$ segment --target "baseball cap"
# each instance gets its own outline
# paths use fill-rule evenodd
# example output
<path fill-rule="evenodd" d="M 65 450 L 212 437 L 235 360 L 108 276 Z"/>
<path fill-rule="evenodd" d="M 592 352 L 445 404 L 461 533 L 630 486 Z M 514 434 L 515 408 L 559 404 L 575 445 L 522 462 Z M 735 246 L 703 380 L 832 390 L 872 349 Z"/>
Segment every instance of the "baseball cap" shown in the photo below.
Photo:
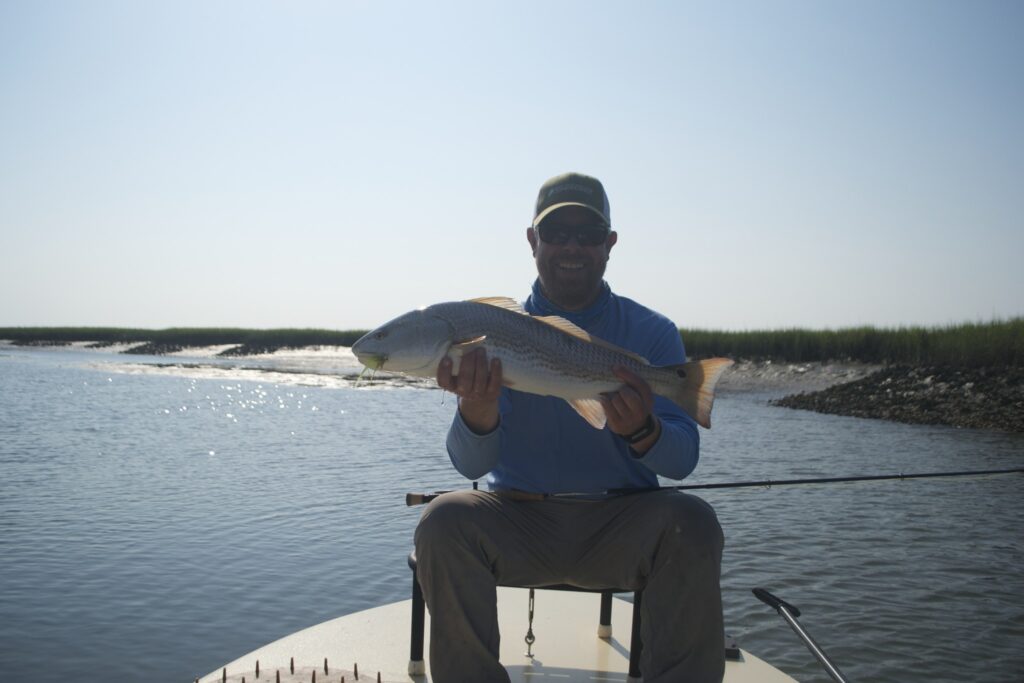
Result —
<path fill-rule="evenodd" d="M 533 226 L 536 227 L 553 211 L 566 206 L 578 206 L 588 209 L 597 215 L 605 224 L 610 226 L 610 209 L 608 199 L 601 182 L 595 178 L 583 174 L 571 172 L 552 177 L 543 184 L 538 195 Z"/>

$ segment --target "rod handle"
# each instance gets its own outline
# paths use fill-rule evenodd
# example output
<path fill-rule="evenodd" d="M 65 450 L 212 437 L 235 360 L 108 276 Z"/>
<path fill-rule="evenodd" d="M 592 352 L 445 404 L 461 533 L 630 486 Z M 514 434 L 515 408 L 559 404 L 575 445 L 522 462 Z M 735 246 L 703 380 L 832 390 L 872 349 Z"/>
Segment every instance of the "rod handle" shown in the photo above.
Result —
<path fill-rule="evenodd" d="M 406 505 L 410 507 L 425 504 L 430 502 L 448 491 L 436 491 L 433 493 L 406 493 Z"/>
<path fill-rule="evenodd" d="M 406 493 L 406 505 L 410 507 L 426 503 L 430 497 L 430 494 L 416 493 Z"/>
<path fill-rule="evenodd" d="M 779 598 L 763 588 L 754 588 L 751 592 L 760 600 L 777 611 L 779 611 L 780 607 L 784 607 L 792 616 L 797 617 L 801 615 L 800 610 L 796 607 Z"/>

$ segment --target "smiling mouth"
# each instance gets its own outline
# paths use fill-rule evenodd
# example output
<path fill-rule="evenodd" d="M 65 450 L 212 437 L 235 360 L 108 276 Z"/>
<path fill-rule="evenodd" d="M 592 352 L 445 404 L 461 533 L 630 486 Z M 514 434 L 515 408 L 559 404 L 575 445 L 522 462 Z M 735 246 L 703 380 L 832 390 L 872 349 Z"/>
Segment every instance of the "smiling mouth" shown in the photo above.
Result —
<path fill-rule="evenodd" d="M 586 266 L 581 262 L 560 262 L 556 264 L 558 268 L 566 270 L 581 270 Z"/>

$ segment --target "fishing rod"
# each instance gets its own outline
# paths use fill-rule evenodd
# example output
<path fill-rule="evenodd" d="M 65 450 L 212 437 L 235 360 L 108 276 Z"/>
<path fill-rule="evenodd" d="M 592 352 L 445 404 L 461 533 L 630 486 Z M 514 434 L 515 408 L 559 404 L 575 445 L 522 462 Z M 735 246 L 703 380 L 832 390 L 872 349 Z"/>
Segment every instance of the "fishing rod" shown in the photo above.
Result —
<path fill-rule="evenodd" d="M 663 490 L 693 490 L 760 487 L 769 488 L 777 486 L 814 485 L 855 482 L 954 477 L 980 476 L 1024 473 L 1024 467 L 1017 468 L 955 471 L 951 472 L 901 473 L 896 474 L 773 480 L 769 479 L 752 481 L 697 484 L 631 489 L 614 489 L 604 492 L 610 495 L 616 495 Z M 534 494 L 523 492 L 509 492 L 509 497 L 527 500 L 539 500 L 551 497 L 557 498 L 592 497 L 593 493 Z M 437 491 L 433 493 L 406 493 L 406 506 L 424 504 L 449 491 Z"/>
<path fill-rule="evenodd" d="M 814 484 L 822 484 L 873 481 L 975 476 L 995 475 L 1017 473 L 1024 473 L 1024 468 L 1010 468 L 1004 469 L 919 473 L 900 473 L 888 475 L 872 475 L 776 480 L 769 479 L 757 481 L 716 483 L 658 487 L 677 490 L 765 487 Z"/>
<path fill-rule="evenodd" d="M 847 683 L 847 680 L 838 668 L 828 657 L 822 649 L 799 623 L 797 619 L 801 613 L 799 609 L 779 598 L 762 588 L 755 588 L 751 591 L 760 600 L 774 609 L 782 616 L 836 683 Z"/>

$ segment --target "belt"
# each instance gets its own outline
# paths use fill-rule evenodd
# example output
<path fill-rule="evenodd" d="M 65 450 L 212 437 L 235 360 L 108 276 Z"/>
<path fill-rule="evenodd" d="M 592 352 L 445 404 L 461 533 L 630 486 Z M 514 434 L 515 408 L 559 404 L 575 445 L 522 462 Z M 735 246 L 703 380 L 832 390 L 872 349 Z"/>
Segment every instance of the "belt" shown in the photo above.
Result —
<path fill-rule="evenodd" d="M 621 489 L 608 491 L 585 493 L 568 492 L 564 493 L 537 493 L 511 489 L 494 489 L 491 493 L 505 499 L 517 501 L 536 502 L 547 500 L 566 500 L 599 501 L 648 490 L 650 489 Z"/>

